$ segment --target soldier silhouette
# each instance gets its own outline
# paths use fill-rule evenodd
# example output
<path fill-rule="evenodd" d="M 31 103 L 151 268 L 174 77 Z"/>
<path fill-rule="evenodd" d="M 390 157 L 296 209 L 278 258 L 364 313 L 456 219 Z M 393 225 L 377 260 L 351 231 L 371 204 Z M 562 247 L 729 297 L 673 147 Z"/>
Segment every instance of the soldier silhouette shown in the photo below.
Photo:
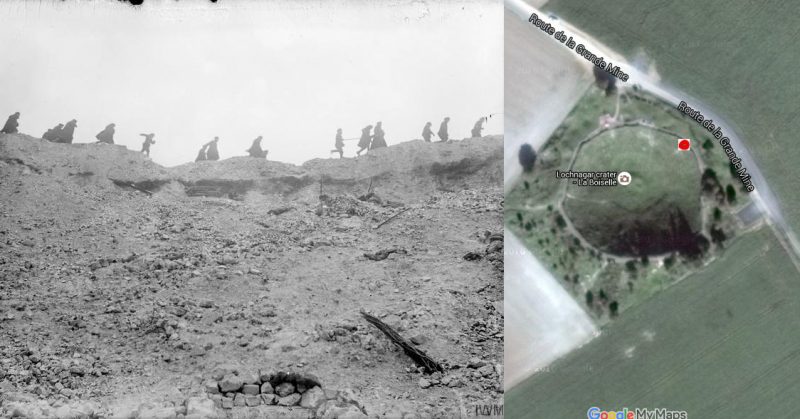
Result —
<path fill-rule="evenodd" d="M 445 117 L 441 124 L 437 134 L 440 139 L 440 142 L 444 142 L 448 141 L 449 137 L 448 129 L 448 125 L 447 125 L 450 119 L 449 117 Z"/>
<path fill-rule="evenodd" d="M 431 122 L 427 122 L 423 129 L 422 134 L 423 139 L 427 142 L 431 142 L 431 139 L 434 134 L 431 128 L 432 124 Z"/>
<path fill-rule="evenodd" d="M 100 132 L 96 135 L 96 139 L 101 143 L 114 144 L 114 140 L 113 138 L 115 131 L 115 123 L 110 123 L 112 124 L 107 125 L 105 129 Z"/>
<path fill-rule="evenodd" d="M 20 116 L 20 112 L 16 112 L 9 116 L 4 126 L 0 132 L 2 133 L 13 134 L 18 133 L 18 129 L 17 129 L 19 125 L 18 120 Z"/>
<path fill-rule="evenodd" d="M 150 145 L 156 143 L 153 139 L 155 135 L 155 134 L 151 133 L 149 134 L 140 134 L 140 136 L 144 136 L 145 138 L 144 143 L 143 141 L 141 152 L 147 154 L 145 155 L 149 157 L 150 151 Z"/>

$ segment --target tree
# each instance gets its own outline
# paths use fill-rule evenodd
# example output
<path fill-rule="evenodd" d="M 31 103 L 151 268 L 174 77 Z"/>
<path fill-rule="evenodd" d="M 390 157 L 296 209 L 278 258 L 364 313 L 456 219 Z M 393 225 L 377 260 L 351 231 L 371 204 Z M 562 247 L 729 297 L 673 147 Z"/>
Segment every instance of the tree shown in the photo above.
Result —
<path fill-rule="evenodd" d="M 616 78 L 610 73 L 604 69 L 597 66 L 593 67 L 593 72 L 595 79 L 596 85 L 600 88 L 604 90 L 607 95 L 613 94 L 616 90 Z"/>
<path fill-rule="evenodd" d="M 591 307 L 594 299 L 594 296 L 591 290 L 589 290 L 588 292 L 587 290 L 585 297 L 587 306 Z"/>
<path fill-rule="evenodd" d="M 618 304 L 616 301 L 612 301 L 609 305 L 610 315 L 613 317 L 617 316 L 618 312 Z"/>
<path fill-rule="evenodd" d="M 711 238 L 714 243 L 722 247 L 722 243 L 727 239 L 727 236 L 722 229 L 712 224 L 710 231 Z"/>
<path fill-rule="evenodd" d="M 526 190 L 529 190 L 530 185 L 528 181 L 526 181 L 528 180 L 524 181 L 524 186 Z"/>
<path fill-rule="evenodd" d="M 525 172 L 531 172 L 533 169 L 537 158 L 537 154 L 531 145 L 526 143 L 521 146 L 519 152 L 519 160 Z"/>
<path fill-rule="evenodd" d="M 713 211 L 713 214 L 714 220 L 719 221 L 721 218 L 721 214 L 722 216 L 721 210 L 717 207 L 715 207 Z"/>
<path fill-rule="evenodd" d="M 726 193 L 727 201 L 730 205 L 736 201 L 736 191 L 732 184 L 728 184 L 726 187 Z"/>
<path fill-rule="evenodd" d="M 599 296 L 600 300 L 604 300 L 603 301 L 607 300 L 607 297 L 604 291 L 605 290 L 600 289 L 599 292 Z"/>
<path fill-rule="evenodd" d="M 671 255 L 665 258 L 664 261 L 664 265 L 666 269 L 670 269 L 674 264 L 675 262 L 675 256 L 676 255 L 672 254 Z"/>
<path fill-rule="evenodd" d="M 716 173 L 712 168 L 707 168 L 703 173 L 701 179 L 701 183 L 703 191 L 709 193 L 720 189 L 721 187 Z"/>

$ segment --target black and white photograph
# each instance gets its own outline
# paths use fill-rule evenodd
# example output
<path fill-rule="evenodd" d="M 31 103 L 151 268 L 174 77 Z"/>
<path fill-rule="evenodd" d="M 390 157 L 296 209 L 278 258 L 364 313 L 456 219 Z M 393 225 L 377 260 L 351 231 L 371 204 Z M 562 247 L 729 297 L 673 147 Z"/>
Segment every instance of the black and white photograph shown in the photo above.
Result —
<path fill-rule="evenodd" d="M 0 418 L 400 418 L 503 417 L 504 271 L 503 189 L 504 93 L 503 3 L 498 0 L 175 1 L 9 0 L 0 5 Z"/>

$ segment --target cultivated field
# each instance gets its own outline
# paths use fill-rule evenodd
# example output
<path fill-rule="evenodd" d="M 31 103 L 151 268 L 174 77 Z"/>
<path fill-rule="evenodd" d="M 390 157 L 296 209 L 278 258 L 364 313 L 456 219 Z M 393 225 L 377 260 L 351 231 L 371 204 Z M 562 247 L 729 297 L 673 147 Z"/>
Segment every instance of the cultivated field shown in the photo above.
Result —
<path fill-rule="evenodd" d="M 532 256 L 521 241 L 508 231 L 505 233 L 505 289 L 513 291 L 505 293 L 504 305 L 505 327 L 505 388 L 510 388 L 578 346 L 592 339 L 598 331 L 592 320 L 581 307 L 536 258 Z"/>
<path fill-rule="evenodd" d="M 551 0 L 545 8 L 594 36 L 607 45 L 622 52 L 632 61 L 646 54 L 654 63 L 663 82 L 690 93 L 725 117 L 732 126 L 722 127 L 729 132 L 735 129 L 747 144 L 774 191 L 782 201 L 782 210 L 794 231 L 800 231 L 800 196 L 794 192 L 796 178 L 800 178 L 800 148 L 795 147 L 797 133 L 800 129 L 800 118 L 796 117 L 800 104 L 796 99 L 799 90 L 794 79 L 795 70 L 800 66 L 800 56 L 795 45 L 800 29 L 797 10 L 794 3 L 787 0 L 767 2 L 730 2 L 719 0 L 700 2 L 681 0 L 674 2 L 623 0 L 598 6 L 590 0 Z M 689 103 L 699 103 L 687 97 Z"/>
<path fill-rule="evenodd" d="M 506 417 L 527 417 L 532 412 L 543 418 L 583 417 L 591 405 L 605 410 L 644 407 L 687 411 L 690 418 L 769 417 L 793 417 L 800 412 L 796 399 L 800 384 L 796 372 L 800 367 L 800 338 L 795 332 L 800 326 L 800 275 L 770 230 L 762 229 L 736 239 L 721 258 L 642 305 L 635 308 L 607 327 L 602 335 L 506 393 Z"/>

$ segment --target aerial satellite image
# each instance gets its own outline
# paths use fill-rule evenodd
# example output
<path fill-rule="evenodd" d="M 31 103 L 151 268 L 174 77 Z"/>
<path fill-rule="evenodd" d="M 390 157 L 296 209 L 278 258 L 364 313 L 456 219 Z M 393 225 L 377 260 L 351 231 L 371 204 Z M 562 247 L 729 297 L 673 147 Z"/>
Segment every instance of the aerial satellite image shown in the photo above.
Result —
<path fill-rule="evenodd" d="M 796 146 L 796 84 L 787 79 L 800 60 L 800 54 L 792 46 L 798 15 L 789 3 L 619 1 L 599 3 L 582 0 L 506 0 L 505 5 L 505 207 L 506 268 L 505 417 L 617 419 L 663 418 L 792 417 L 797 413 L 800 321 L 800 246 L 795 232 L 800 228 L 800 206 L 794 188 L 800 173 Z"/>

